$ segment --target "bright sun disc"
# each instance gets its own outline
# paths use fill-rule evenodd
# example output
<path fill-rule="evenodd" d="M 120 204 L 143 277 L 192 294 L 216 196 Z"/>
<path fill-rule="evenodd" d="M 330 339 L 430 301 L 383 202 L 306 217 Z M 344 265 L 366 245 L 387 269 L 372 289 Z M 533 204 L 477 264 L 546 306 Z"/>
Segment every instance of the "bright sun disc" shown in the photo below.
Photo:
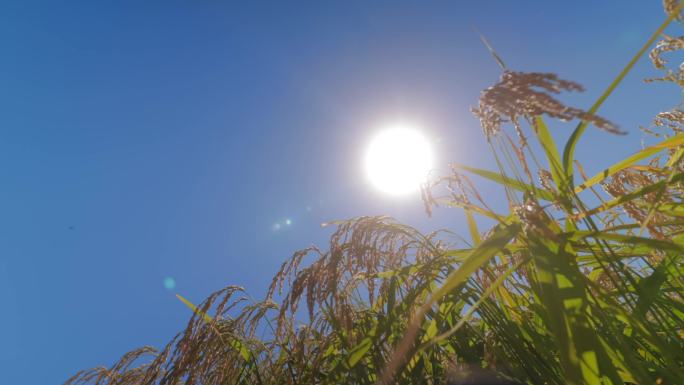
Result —
<path fill-rule="evenodd" d="M 394 126 L 378 133 L 371 142 L 367 150 L 365 158 L 365 165 L 367 176 L 373 185 L 384 192 L 394 195 L 404 195 L 416 191 L 427 179 L 428 174 L 433 165 L 433 154 L 429 143 L 423 135 L 418 131 L 409 127 L 401 126 Z"/>

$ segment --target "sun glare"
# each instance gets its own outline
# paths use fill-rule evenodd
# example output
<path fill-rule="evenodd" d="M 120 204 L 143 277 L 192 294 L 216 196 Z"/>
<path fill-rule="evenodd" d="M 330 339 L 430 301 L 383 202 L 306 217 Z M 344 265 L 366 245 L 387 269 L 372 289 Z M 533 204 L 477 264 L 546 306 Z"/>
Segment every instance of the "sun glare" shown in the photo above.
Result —
<path fill-rule="evenodd" d="M 395 125 L 381 131 L 373 138 L 368 147 L 365 158 L 365 168 L 368 179 L 376 188 L 390 195 L 405 195 L 418 190 L 421 184 L 427 179 L 428 173 L 433 166 L 433 153 L 429 142 L 421 132 L 411 127 L 404 125 Z"/>

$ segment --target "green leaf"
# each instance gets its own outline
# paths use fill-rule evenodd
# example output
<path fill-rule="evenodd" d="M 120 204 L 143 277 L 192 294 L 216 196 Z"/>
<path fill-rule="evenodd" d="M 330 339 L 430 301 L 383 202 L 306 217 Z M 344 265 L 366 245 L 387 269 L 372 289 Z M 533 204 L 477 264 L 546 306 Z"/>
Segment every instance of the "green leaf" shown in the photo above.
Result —
<path fill-rule="evenodd" d="M 549 164 L 549 168 L 558 189 L 562 192 L 562 184 L 564 176 L 563 173 L 563 168 L 557 146 L 546 124 L 541 116 L 536 116 L 534 128 L 541 145 L 547 157 Z"/>
<path fill-rule="evenodd" d="M 504 282 L 509 276 L 523 265 L 529 261 L 529 258 L 524 258 L 519 261 L 514 263 L 502 274 L 493 282 L 489 286 L 473 305 L 470 306 L 466 312 L 451 329 L 437 336 L 433 335 L 431 336 L 432 340 L 429 341 L 429 345 L 431 345 L 447 338 L 457 331 L 467 322 L 471 319 L 471 317 L 482 304 L 486 300 L 497 290 L 502 286 Z M 423 350 L 429 346 L 427 345 L 420 350 Z M 436 323 L 435 325 L 435 335 L 436 333 Z"/>
<path fill-rule="evenodd" d="M 602 181 L 620 171 L 635 165 L 635 163 L 654 155 L 661 151 L 682 145 L 684 145 L 684 133 L 680 133 L 660 143 L 645 149 L 636 153 L 631 156 L 624 159 L 605 169 L 601 172 L 590 178 L 575 188 L 575 192 L 578 193 L 583 190 Z"/>
<path fill-rule="evenodd" d="M 605 376 L 609 383 L 616 385 L 620 383 L 619 376 L 613 365 L 599 365 L 607 360 L 607 354 L 600 342 L 600 338 L 586 311 L 589 301 L 586 294 L 584 279 L 575 262 L 576 258 L 567 244 L 559 243 L 546 239 L 528 238 L 537 268 L 535 272 L 536 278 L 535 288 L 544 308 L 545 321 L 554 338 L 565 377 L 566 383 L 578 385 L 583 384 L 601 384 L 600 379 Z"/>
<path fill-rule="evenodd" d="M 213 321 L 213 318 L 209 315 L 199 309 L 192 303 L 188 300 L 176 293 L 176 297 L 181 301 L 194 312 L 202 316 L 205 322 L 210 323 Z"/>
<path fill-rule="evenodd" d="M 436 318 L 435 320 L 433 317 L 426 328 L 425 333 L 423 337 L 423 341 L 427 341 L 431 339 L 437 335 L 438 330 Z"/>
<path fill-rule="evenodd" d="M 429 304 L 434 304 L 456 287 L 467 280 L 472 274 L 491 258 L 498 253 L 502 252 L 506 245 L 520 232 L 521 228 L 519 224 L 515 223 L 510 225 L 498 225 L 491 236 L 483 241 L 478 247 L 474 249 L 471 253 L 461 264 L 458 269 L 452 272 L 446 279 L 443 285 L 432 294 Z"/>
<path fill-rule="evenodd" d="M 477 246 L 481 243 L 481 239 L 476 222 L 471 211 L 468 209 L 464 209 L 468 226 L 472 241 L 473 241 L 473 245 Z"/>
<path fill-rule="evenodd" d="M 348 362 L 350 368 L 355 366 L 365 355 L 372 346 L 373 338 L 371 335 L 362 339 L 360 343 L 351 350 L 348 356 L 347 362 Z"/>
<path fill-rule="evenodd" d="M 555 201 L 554 195 L 547 191 L 506 176 L 499 173 L 472 167 L 458 164 L 455 164 L 455 166 L 462 169 L 502 185 L 522 192 L 526 192 L 536 194 L 538 197 L 551 202 Z"/>
<path fill-rule="evenodd" d="M 482 208 L 470 203 L 458 200 L 454 200 L 442 198 L 436 198 L 435 201 L 437 204 L 442 205 L 448 207 L 453 207 L 462 208 L 481 215 L 496 221 L 500 221 L 507 222 L 506 217 L 498 214 L 492 211 Z"/>
<path fill-rule="evenodd" d="M 597 207 L 580 213 L 574 216 L 575 220 L 581 218 L 599 213 L 634 200 L 643 197 L 647 194 L 655 192 L 660 190 L 671 184 L 684 180 L 684 173 L 678 173 L 668 180 L 664 180 L 644 187 L 623 195 L 604 203 Z M 672 204 L 668 204 L 664 208 L 672 208 Z M 658 210 L 661 212 L 665 213 L 668 211 Z"/>
<path fill-rule="evenodd" d="M 577 232 L 566 234 L 569 236 L 568 239 L 575 240 L 586 238 L 593 238 L 616 242 L 623 245 L 636 246 L 643 246 L 651 250 L 666 250 L 680 253 L 684 253 L 684 246 L 668 241 L 636 236 L 613 233 L 585 231 L 577 231 Z"/>
<path fill-rule="evenodd" d="M 210 324 L 213 322 L 213 318 L 205 312 L 199 309 L 191 302 L 182 296 L 176 293 L 176 297 L 192 310 L 196 313 L 201 315 L 205 322 Z M 250 353 L 248 349 L 239 339 L 235 338 L 231 338 L 230 345 L 238 351 L 245 361 L 250 361 Z"/>
<path fill-rule="evenodd" d="M 637 302 L 636 310 L 638 317 L 645 317 L 647 312 L 657 297 L 660 291 L 662 285 L 666 282 L 667 276 L 666 272 L 669 259 L 664 259 L 658 267 L 653 271 L 651 275 L 640 280 L 639 285 L 639 293 L 640 295 Z"/>
<path fill-rule="evenodd" d="M 684 1 L 678 5 L 668 17 L 651 36 L 645 44 L 640 49 L 617 76 L 589 110 L 589 114 L 594 114 L 617 87 L 641 57 L 663 32 L 670 23 L 681 11 L 684 6 Z M 563 163 L 566 179 L 571 187 L 573 184 L 573 164 L 575 147 L 586 129 L 588 122 L 583 120 L 577 126 L 566 143 L 563 153 Z"/>

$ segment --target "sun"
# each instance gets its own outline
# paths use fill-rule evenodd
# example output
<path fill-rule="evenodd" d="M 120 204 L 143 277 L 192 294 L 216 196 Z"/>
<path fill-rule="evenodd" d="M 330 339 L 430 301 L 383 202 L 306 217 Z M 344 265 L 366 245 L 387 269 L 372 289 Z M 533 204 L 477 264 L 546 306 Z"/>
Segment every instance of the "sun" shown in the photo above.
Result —
<path fill-rule="evenodd" d="M 433 168 L 434 155 L 429 142 L 419 130 L 408 125 L 393 125 L 381 130 L 371 141 L 366 151 L 364 162 L 367 178 L 376 188 L 388 194 L 397 196 L 409 194 L 419 189 L 420 185 L 426 181 L 429 171 Z"/>

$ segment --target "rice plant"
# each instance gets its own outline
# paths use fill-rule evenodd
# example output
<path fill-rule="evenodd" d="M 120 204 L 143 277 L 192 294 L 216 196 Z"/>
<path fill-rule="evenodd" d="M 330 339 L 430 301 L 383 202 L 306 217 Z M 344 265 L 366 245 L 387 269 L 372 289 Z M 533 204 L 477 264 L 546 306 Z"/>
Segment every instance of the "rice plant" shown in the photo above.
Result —
<path fill-rule="evenodd" d="M 78 372 L 65 384 L 454 384 L 474 376 L 507 379 L 529 384 L 684 384 L 684 303 L 683 299 L 684 225 L 684 113 L 681 104 L 656 116 L 646 131 L 660 142 L 642 149 L 592 176 L 586 174 L 573 152 L 589 125 L 617 135 L 622 130 L 596 112 L 634 65 L 654 45 L 649 58 L 662 75 L 649 80 L 684 87 L 684 65 L 670 67 L 665 55 L 684 48 L 684 38 L 662 35 L 671 20 L 681 19 L 684 2 L 664 1 L 667 18 L 589 110 L 564 105 L 554 97 L 561 92 L 581 91 L 583 86 L 550 73 L 529 73 L 510 70 L 490 46 L 503 71 L 500 80 L 482 93 L 474 110 L 499 168 L 491 171 L 464 165 L 451 165 L 452 173 L 432 181 L 422 189 L 427 214 L 446 206 L 462 209 L 471 233 L 467 241 L 444 229 L 427 235 L 387 217 L 361 217 L 338 223 L 327 250 L 311 248 L 297 252 L 277 271 L 264 301 L 251 301 L 240 287 L 230 286 L 213 294 L 197 307 L 180 297 L 194 312 L 187 327 L 160 351 L 145 347 L 126 354 L 115 365 Z M 476 187 L 478 178 L 500 185 L 509 210 L 498 213 L 488 202 Z M 545 122 L 550 119 L 578 121 L 567 143 L 559 147 Z"/>

